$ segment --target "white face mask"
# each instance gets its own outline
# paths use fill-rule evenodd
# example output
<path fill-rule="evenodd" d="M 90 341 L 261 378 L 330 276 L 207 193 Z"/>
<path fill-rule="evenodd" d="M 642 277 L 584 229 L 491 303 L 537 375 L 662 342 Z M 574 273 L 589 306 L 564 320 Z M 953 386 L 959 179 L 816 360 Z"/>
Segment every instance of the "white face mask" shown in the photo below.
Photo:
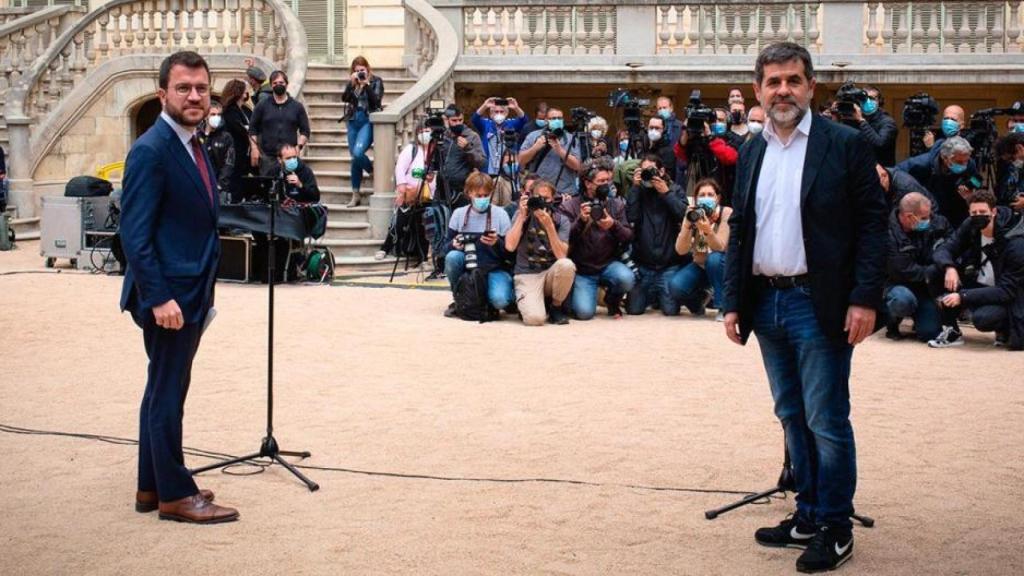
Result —
<path fill-rule="evenodd" d="M 755 121 L 748 121 L 747 125 L 749 132 L 755 135 L 759 134 L 763 131 L 764 127 L 763 123 Z"/>
<path fill-rule="evenodd" d="M 662 135 L 662 131 L 655 129 L 648 129 L 648 137 L 651 142 L 656 142 L 660 140 Z"/>
<path fill-rule="evenodd" d="M 600 139 L 603 135 L 603 131 L 599 130 L 591 130 L 590 134 L 593 139 Z"/>
<path fill-rule="evenodd" d="M 208 119 L 209 126 L 215 129 L 220 128 L 223 123 L 222 116 L 218 115 L 210 115 Z"/>
<path fill-rule="evenodd" d="M 417 137 L 419 142 L 424 145 L 430 144 L 431 138 L 431 132 L 425 132 L 420 132 Z"/>
<path fill-rule="evenodd" d="M 492 116 L 492 120 L 496 123 L 500 125 L 501 124 L 507 119 L 506 115 L 502 114 L 496 114 Z"/>

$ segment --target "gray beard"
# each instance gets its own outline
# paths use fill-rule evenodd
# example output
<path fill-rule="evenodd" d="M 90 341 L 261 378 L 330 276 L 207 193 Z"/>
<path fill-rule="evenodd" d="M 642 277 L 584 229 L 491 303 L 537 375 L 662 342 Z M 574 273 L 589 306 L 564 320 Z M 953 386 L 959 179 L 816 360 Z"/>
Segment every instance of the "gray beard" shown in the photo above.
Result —
<path fill-rule="evenodd" d="M 774 106 L 769 108 L 768 113 L 771 120 L 776 127 L 787 128 L 792 128 L 797 126 L 809 109 L 794 104 L 795 111 L 791 113 L 783 113 L 776 110 Z"/>

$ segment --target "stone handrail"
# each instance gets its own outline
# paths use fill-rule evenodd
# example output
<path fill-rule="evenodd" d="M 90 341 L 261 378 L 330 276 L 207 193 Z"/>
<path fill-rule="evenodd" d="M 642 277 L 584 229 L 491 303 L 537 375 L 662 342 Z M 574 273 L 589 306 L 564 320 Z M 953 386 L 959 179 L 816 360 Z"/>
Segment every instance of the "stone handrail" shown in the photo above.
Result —
<path fill-rule="evenodd" d="M 0 9 L 0 25 L 4 25 L 34 11 L 34 8 L 20 7 L 17 8 L 5 7 Z"/>
<path fill-rule="evenodd" d="M 867 52 L 877 54 L 986 53 L 1019 53 L 1024 49 L 1022 33 L 1024 13 L 1024 2 L 1018 1 L 1005 2 L 868 2 L 864 4 L 865 44 Z"/>
<path fill-rule="evenodd" d="M 0 93 L 12 86 L 59 35 L 65 31 L 86 12 L 87 9 L 69 5 L 47 7 L 6 21 L 0 27 Z"/>
<path fill-rule="evenodd" d="M 89 14 L 55 41 L 13 88 L 5 109 L 9 120 L 21 115 L 31 119 L 42 117 L 99 64 L 117 57 L 137 54 L 170 53 L 183 49 L 192 49 L 202 53 L 236 53 L 265 58 L 288 71 L 293 90 L 297 94 L 305 80 L 305 31 L 290 9 L 280 0 L 114 0 Z M 302 46 L 300 59 L 288 57 L 289 39 Z"/>
<path fill-rule="evenodd" d="M 374 196 L 394 195 L 393 173 L 398 151 L 413 139 L 416 122 L 425 115 L 430 100 L 442 100 L 446 103 L 452 102 L 454 95 L 453 73 L 459 51 L 458 38 L 454 29 L 444 17 L 425 0 L 402 0 L 406 11 L 406 35 L 407 65 L 410 72 L 419 79 L 412 87 L 383 110 L 371 115 L 374 133 Z"/>

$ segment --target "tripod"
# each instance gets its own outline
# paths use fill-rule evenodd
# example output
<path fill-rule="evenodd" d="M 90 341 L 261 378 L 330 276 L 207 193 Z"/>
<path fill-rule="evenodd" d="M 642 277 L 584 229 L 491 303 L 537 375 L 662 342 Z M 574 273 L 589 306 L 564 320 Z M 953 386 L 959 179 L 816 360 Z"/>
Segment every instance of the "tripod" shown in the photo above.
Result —
<path fill-rule="evenodd" d="M 794 474 L 789 453 L 787 447 L 784 451 L 784 462 L 783 467 L 775 487 L 758 493 L 749 495 L 737 501 L 722 507 L 706 511 L 705 518 L 712 521 L 720 515 L 730 511 L 766 498 L 778 493 L 789 492 L 794 492 L 796 487 Z M 867 528 L 872 528 L 876 522 L 872 518 L 856 514 L 851 514 L 851 518 Z"/>
<path fill-rule="evenodd" d="M 191 470 L 192 475 L 218 468 L 224 467 L 259 458 L 268 458 L 272 463 L 276 462 L 304 482 L 310 491 L 319 490 L 319 485 L 305 476 L 291 464 L 282 458 L 282 455 L 304 458 L 312 456 L 309 451 L 297 452 L 280 450 L 277 442 L 273 435 L 273 363 L 274 341 L 274 292 L 275 270 L 275 214 L 278 207 L 278 196 L 284 192 L 284 178 L 282 174 L 277 177 L 253 177 L 264 183 L 269 182 L 271 187 L 268 197 L 270 212 L 267 255 L 268 279 L 268 313 L 267 412 L 266 435 L 262 441 L 258 452 L 230 460 L 216 463 Z"/>
<path fill-rule="evenodd" d="M 404 271 L 420 265 L 427 258 L 427 252 L 423 221 L 425 210 L 423 206 L 423 197 L 424 187 L 430 174 L 434 174 L 436 180 L 440 174 L 440 135 L 435 132 L 424 154 L 424 168 L 411 170 L 413 177 L 417 176 L 419 169 L 423 172 L 416 181 L 416 196 L 411 204 L 405 206 L 405 198 L 402 199 L 403 205 L 395 209 L 393 225 L 389 231 L 395 252 L 395 259 L 389 282 L 392 284 L 404 251 L 405 258 Z M 412 142 L 414 157 L 419 147 L 419 142 Z M 416 259 L 416 265 L 411 265 L 414 255 Z"/>

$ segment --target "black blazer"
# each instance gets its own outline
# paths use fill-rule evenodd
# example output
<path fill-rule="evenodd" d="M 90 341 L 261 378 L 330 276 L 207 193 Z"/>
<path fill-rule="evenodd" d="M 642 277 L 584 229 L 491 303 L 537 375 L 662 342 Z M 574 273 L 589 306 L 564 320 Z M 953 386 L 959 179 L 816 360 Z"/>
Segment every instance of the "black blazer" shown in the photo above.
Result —
<path fill-rule="evenodd" d="M 814 115 L 808 141 L 801 188 L 802 223 L 811 297 L 819 324 L 826 336 L 845 341 L 844 323 L 847 310 L 851 304 L 880 310 L 886 274 L 887 222 L 886 201 L 876 172 L 873 150 L 857 131 Z M 737 166 L 724 285 L 724 312 L 738 312 L 742 339 L 745 343 L 751 331 L 758 294 L 752 271 L 756 228 L 755 200 L 758 177 L 767 144 L 763 136 L 750 139 L 741 149 Z M 880 313 L 875 327 L 882 322 Z"/>

